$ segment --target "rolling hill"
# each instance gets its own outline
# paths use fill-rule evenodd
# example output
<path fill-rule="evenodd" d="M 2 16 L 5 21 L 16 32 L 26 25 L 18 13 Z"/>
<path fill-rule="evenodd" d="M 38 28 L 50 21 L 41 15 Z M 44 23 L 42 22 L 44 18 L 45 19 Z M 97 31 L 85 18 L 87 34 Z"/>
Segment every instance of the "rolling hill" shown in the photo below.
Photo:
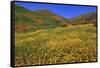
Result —
<path fill-rule="evenodd" d="M 73 24 L 90 24 L 88 23 L 96 24 L 96 19 L 97 15 L 96 17 L 96 12 L 87 12 L 89 13 L 82 14 L 71 19 Z"/>
<path fill-rule="evenodd" d="M 45 9 L 38 9 L 33 11 L 25 8 L 21 6 L 15 5 L 15 22 L 16 26 L 15 24 L 15 30 L 19 32 L 22 31 L 35 31 L 39 29 L 44 29 L 51 28 L 60 27 L 58 26 L 62 27 L 60 26 L 64 27 L 68 25 L 69 24 L 83 24 L 92 23 L 96 25 L 96 12 L 91 12 L 77 16 L 73 18 L 69 19 L 65 18 L 54 13 L 49 10 Z"/>
<path fill-rule="evenodd" d="M 49 10 L 41 8 L 42 9 L 37 9 L 32 11 L 32 10 L 27 9 L 21 6 L 15 5 L 15 29 L 17 32 L 28 31 L 35 31 L 39 29 L 45 29 L 50 28 L 63 27 L 67 26 L 69 24 L 87 24 L 91 23 L 95 25 L 96 27 L 96 12 L 90 12 L 76 16 L 76 17 L 70 19 L 66 18 L 65 18 L 54 13 Z"/>
<path fill-rule="evenodd" d="M 50 11 L 46 9 L 40 9 L 32 11 L 29 10 L 23 7 L 16 5 L 15 8 L 15 22 L 16 26 L 15 27 L 17 31 L 21 31 L 34 30 L 48 28 L 54 28 L 60 26 L 66 26 L 70 21 L 70 20 L 58 15 L 57 15 Z"/>

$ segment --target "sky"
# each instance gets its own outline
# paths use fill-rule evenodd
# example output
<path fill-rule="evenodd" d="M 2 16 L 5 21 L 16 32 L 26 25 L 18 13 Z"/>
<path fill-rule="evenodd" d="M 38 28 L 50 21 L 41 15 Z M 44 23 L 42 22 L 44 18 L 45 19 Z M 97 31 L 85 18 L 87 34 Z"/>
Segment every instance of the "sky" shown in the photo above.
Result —
<path fill-rule="evenodd" d="M 15 2 L 15 4 L 16 4 L 23 7 L 33 11 L 39 9 L 45 9 L 49 10 L 58 15 L 62 16 L 66 18 L 72 18 L 81 14 L 82 14 L 90 12 L 96 12 L 96 7 L 94 6 L 83 6 L 77 5 L 79 6 L 75 5 L 69 5 L 65 4 L 67 5 L 53 4 L 39 3 L 30 2 L 32 3 L 28 2 Z"/>

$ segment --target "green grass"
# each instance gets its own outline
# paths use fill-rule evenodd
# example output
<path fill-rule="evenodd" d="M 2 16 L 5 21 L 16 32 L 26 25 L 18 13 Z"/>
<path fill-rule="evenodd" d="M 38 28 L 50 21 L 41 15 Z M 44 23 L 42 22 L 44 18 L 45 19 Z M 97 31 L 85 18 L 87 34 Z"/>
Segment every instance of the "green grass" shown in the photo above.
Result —
<path fill-rule="evenodd" d="M 84 25 L 70 25 L 67 27 L 60 27 L 49 29 L 41 29 L 34 32 L 18 33 L 17 31 L 15 34 L 15 62 L 16 66 L 30 65 L 49 64 L 67 63 L 82 62 L 96 61 L 96 27 L 95 27 L 91 24 L 88 24 Z"/>

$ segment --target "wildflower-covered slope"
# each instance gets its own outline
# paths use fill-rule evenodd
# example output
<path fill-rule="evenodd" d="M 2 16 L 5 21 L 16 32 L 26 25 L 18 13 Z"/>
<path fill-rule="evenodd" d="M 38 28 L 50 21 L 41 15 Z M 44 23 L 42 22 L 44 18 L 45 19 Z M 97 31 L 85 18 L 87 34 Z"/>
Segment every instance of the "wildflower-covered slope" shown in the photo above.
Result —
<path fill-rule="evenodd" d="M 16 33 L 15 36 L 15 52 L 16 56 L 15 58 L 16 66 L 32 65 L 47 64 L 53 64 L 66 63 L 83 62 L 87 62 L 96 61 L 96 28 L 92 25 L 94 24 L 86 24 L 82 25 L 70 25 L 67 27 L 59 27 L 52 29 L 41 29 L 35 32 L 20 33 Z"/>

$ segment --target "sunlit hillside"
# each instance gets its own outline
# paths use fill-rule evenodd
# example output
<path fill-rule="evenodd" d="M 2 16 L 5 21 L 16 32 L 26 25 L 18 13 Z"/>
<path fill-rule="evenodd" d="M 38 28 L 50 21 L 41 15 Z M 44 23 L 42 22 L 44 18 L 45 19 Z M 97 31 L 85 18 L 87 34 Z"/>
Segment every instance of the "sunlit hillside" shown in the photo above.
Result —
<path fill-rule="evenodd" d="M 15 62 L 16 66 L 33 65 L 50 64 L 68 63 L 81 62 L 89 62 L 96 61 L 96 26 L 95 28 L 93 24 L 84 24 L 80 25 L 69 25 L 66 27 L 60 27 L 49 29 L 41 29 L 34 32 L 28 32 L 22 33 L 16 32 L 15 35 Z"/>

